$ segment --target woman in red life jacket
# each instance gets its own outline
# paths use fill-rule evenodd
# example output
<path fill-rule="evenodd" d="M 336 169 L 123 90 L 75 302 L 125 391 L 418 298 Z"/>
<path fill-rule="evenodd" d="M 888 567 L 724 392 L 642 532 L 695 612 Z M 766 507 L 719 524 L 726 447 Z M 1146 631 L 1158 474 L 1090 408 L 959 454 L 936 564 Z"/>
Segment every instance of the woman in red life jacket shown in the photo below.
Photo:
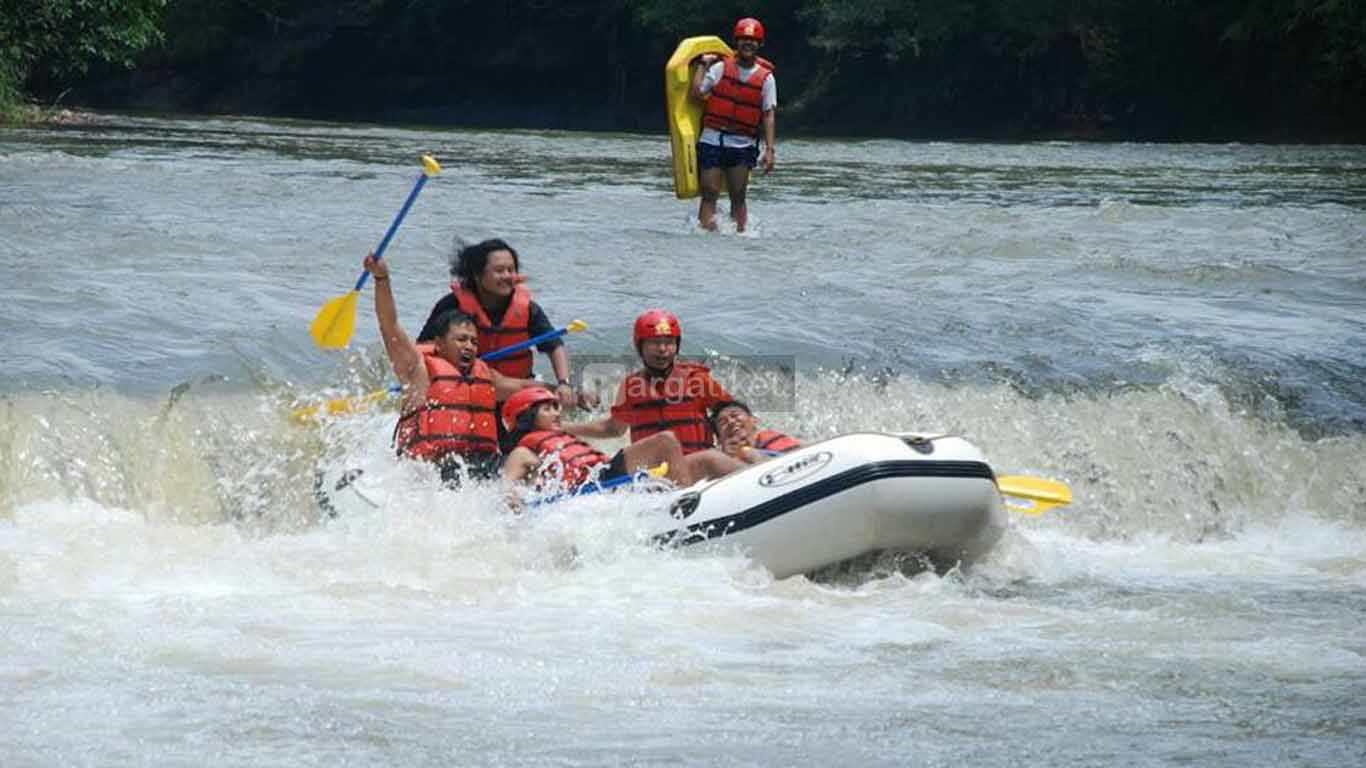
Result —
<path fill-rule="evenodd" d="M 802 442 L 778 431 L 769 429 L 759 429 L 758 422 L 746 404 L 740 401 L 731 401 L 718 404 L 712 409 L 710 420 L 717 435 L 721 450 L 728 455 L 750 463 L 757 463 L 775 454 L 782 454 L 802 447 Z"/>
<path fill-rule="evenodd" d="M 363 266 L 373 275 L 375 284 L 375 311 L 386 352 L 403 389 L 401 415 L 395 430 L 396 446 L 402 456 L 434 463 L 440 467 L 443 480 L 457 486 L 465 471 L 477 479 L 496 475 L 499 456 L 496 403 L 536 381 L 505 376 L 478 360 L 477 330 L 474 321 L 457 310 L 446 312 L 434 322 L 435 335 L 431 343 L 418 345 L 409 338 L 399 322 L 389 275 L 388 262 L 368 255 Z"/>
<path fill-rule="evenodd" d="M 457 309 L 475 319 L 478 329 L 479 354 L 485 354 L 550 331 L 554 329 L 540 305 L 532 300 L 530 290 L 523 286 L 518 253 L 502 239 L 489 239 L 460 249 L 453 260 L 451 292 L 438 301 L 418 337 L 419 342 L 430 341 L 434 336 L 433 322 L 444 312 Z M 571 368 L 569 355 L 562 339 L 556 338 L 536 345 L 536 349 L 549 357 L 557 382 L 555 390 L 565 407 L 574 407 L 582 396 L 587 407 L 596 406 L 596 397 L 589 393 L 576 393 L 570 382 Z M 533 355 L 531 348 L 490 363 L 490 367 L 505 375 L 523 379 L 532 377 Z"/>
<path fill-rule="evenodd" d="M 589 482 L 601 482 L 668 462 L 667 477 L 677 485 L 686 486 L 700 479 L 719 477 L 743 466 L 740 462 L 715 450 L 699 452 L 685 456 L 677 438 L 670 432 L 661 432 L 627 446 L 610 458 L 587 443 L 566 431 L 561 421 L 561 408 L 556 396 L 546 389 L 527 388 L 511 396 L 503 406 L 502 415 L 505 428 L 516 440 L 516 447 L 508 455 L 503 467 L 503 477 L 513 482 L 533 480 L 538 486 L 557 485 L 555 489 L 570 492 Z"/>
<path fill-rule="evenodd" d="M 709 54 L 699 57 L 691 88 L 692 97 L 704 103 L 703 128 L 698 145 L 700 199 L 698 214 L 699 226 L 709 230 L 715 230 L 715 213 L 723 176 L 727 187 L 731 206 L 730 214 L 739 232 L 745 231 L 747 223 L 747 189 L 750 173 L 759 159 L 758 143 L 761 131 L 764 147 L 762 163 L 766 174 L 772 172 L 775 162 L 777 88 L 772 64 L 756 55 L 765 38 L 764 26 L 755 18 L 744 18 L 737 22 L 734 30 L 735 56 L 722 58 Z"/>
<path fill-rule="evenodd" d="M 677 439 L 686 455 L 714 447 L 715 436 L 707 417 L 708 409 L 721 402 L 735 399 L 711 375 L 707 367 L 696 363 L 682 362 L 676 360 L 681 340 L 681 324 L 673 313 L 660 309 L 651 309 L 640 315 L 634 323 L 633 337 L 643 368 L 627 376 L 620 385 L 609 416 L 596 421 L 566 425 L 565 430 L 581 437 L 598 438 L 618 437 L 630 430 L 630 441 L 635 443 L 662 432 L 671 432 Z"/>

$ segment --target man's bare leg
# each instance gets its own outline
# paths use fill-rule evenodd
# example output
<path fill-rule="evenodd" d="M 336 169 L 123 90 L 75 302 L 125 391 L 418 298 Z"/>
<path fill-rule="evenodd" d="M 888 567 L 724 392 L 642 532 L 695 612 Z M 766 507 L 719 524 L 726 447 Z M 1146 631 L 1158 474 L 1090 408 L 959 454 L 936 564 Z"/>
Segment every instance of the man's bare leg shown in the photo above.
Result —
<path fill-rule="evenodd" d="M 708 168 L 700 171 L 699 176 L 700 198 L 698 217 L 699 225 L 704 229 L 711 231 L 716 229 L 715 215 L 722 182 L 722 171 L 718 168 Z"/>
<path fill-rule="evenodd" d="M 663 462 L 668 462 L 667 477 L 677 485 L 682 486 L 691 485 L 695 480 L 690 472 L 677 436 L 671 432 L 661 432 L 633 443 L 623 449 L 623 453 L 625 468 L 628 473 L 649 469 Z"/>
<path fill-rule="evenodd" d="M 710 479 L 724 476 L 747 465 L 713 448 L 684 456 L 679 439 L 671 432 L 661 432 L 627 446 L 623 451 L 626 472 L 632 472 L 653 467 L 663 462 L 669 462 L 667 477 L 680 487 L 688 486 L 700 479 Z"/>
<path fill-rule="evenodd" d="M 687 472 L 696 479 L 712 479 L 722 477 L 748 465 L 715 449 L 702 450 L 683 457 L 683 461 L 687 464 Z"/>
<path fill-rule="evenodd" d="M 729 192 L 731 218 L 735 221 L 737 232 L 745 232 L 747 224 L 747 202 L 746 198 L 750 169 L 743 164 L 724 169 L 726 182 Z"/>

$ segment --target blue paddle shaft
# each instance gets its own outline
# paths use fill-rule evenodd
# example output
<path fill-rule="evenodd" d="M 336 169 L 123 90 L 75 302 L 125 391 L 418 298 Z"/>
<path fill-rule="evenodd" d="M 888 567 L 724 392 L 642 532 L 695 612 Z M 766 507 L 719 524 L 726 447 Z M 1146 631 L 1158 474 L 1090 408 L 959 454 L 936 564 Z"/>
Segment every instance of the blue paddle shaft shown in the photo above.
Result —
<path fill-rule="evenodd" d="M 501 359 L 512 353 L 550 339 L 557 338 L 568 333 L 568 327 L 543 333 L 525 341 L 496 350 L 480 357 L 486 362 Z M 403 388 L 399 385 L 391 385 L 387 391 L 391 393 L 399 393 Z M 368 270 L 365 274 L 369 275 Z M 614 487 L 610 485 L 605 487 Z"/>
<path fill-rule="evenodd" d="M 424 172 L 420 176 L 397 215 L 389 227 L 380 244 L 374 253 L 376 260 L 381 259 L 396 231 L 407 214 L 428 179 L 428 175 Z M 353 290 L 358 292 L 362 289 L 370 274 L 368 270 L 363 270 Z"/>
<path fill-rule="evenodd" d="M 579 490 L 572 494 L 578 496 L 587 495 L 610 489 L 635 482 L 635 480 L 649 476 L 645 473 L 623 475 L 600 482 L 588 484 L 581 486 Z"/>
<path fill-rule="evenodd" d="M 488 362 L 499 360 L 538 344 L 568 334 L 568 326 L 543 333 L 523 341 L 493 351 L 481 356 L 481 360 Z"/>
<path fill-rule="evenodd" d="M 581 486 L 576 490 L 569 493 L 557 495 L 533 501 L 530 506 L 538 506 L 559 501 L 566 498 L 593 494 L 636 482 L 649 477 L 648 473 L 642 472 L 631 474 L 623 475 L 596 483 L 589 483 Z"/>

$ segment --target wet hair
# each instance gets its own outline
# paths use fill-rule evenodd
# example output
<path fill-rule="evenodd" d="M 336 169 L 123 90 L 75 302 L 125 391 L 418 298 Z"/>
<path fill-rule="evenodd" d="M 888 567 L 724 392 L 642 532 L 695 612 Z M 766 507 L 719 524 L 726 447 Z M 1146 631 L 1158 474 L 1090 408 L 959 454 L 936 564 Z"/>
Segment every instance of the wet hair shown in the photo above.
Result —
<path fill-rule="evenodd" d="M 520 262 L 518 253 L 502 239 L 496 238 L 489 239 L 470 245 L 457 238 L 455 243 L 457 250 L 451 258 L 451 275 L 459 280 L 466 289 L 473 290 L 476 285 L 475 280 L 486 268 L 490 254 L 500 250 L 507 250 L 512 254 L 515 270 L 520 272 Z"/>
<path fill-rule="evenodd" d="M 744 402 L 737 400 L 731 400 L 717 403 L 713 406 L 709 415 L 708 419 L 713 431 L 719 434 L 719 426 L 718 419 L 722 411 L 731 407 L 738 407 L 747 414 L 752 416 L 753 414 L 749 407 Z"/>
<path fill-rule="evenodd" d="M 457 309 L 450 309 L 438 315 L 432 325 L 433 338 L 443 338 L 452 326 L 469 324 L 477 327 L 477 323 L 473 317 Z"/>

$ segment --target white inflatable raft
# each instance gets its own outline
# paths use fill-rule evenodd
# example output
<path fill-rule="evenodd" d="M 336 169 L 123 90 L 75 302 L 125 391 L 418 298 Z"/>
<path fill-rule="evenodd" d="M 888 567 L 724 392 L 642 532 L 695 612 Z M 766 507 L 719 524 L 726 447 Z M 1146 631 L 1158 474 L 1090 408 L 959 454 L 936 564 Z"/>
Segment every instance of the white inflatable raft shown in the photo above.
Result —
<path fill-rule="evenodd" d="M 817 442 L 722 478 L 663 494 L 642 494 L 659 500 L 649 505 L 659 520 L 653 540 L 663 546 L 738 548 L 779 578 L 810 572 L 883 551 L 905 552 L 923 556 L 940 569 L 977 561 L 997 543 L 1006 527 L 1006 511 L 991 468 L 978 448 L 960 437 L 939 435 L 856 433 Z M 383 489 L 366 485 L 363 471 L 355 469 L 320 474 L 316 493 L 325 510 L 342 515 L 383 507 Z M 585 503 L 571 498 L 559 504 Z"/>

